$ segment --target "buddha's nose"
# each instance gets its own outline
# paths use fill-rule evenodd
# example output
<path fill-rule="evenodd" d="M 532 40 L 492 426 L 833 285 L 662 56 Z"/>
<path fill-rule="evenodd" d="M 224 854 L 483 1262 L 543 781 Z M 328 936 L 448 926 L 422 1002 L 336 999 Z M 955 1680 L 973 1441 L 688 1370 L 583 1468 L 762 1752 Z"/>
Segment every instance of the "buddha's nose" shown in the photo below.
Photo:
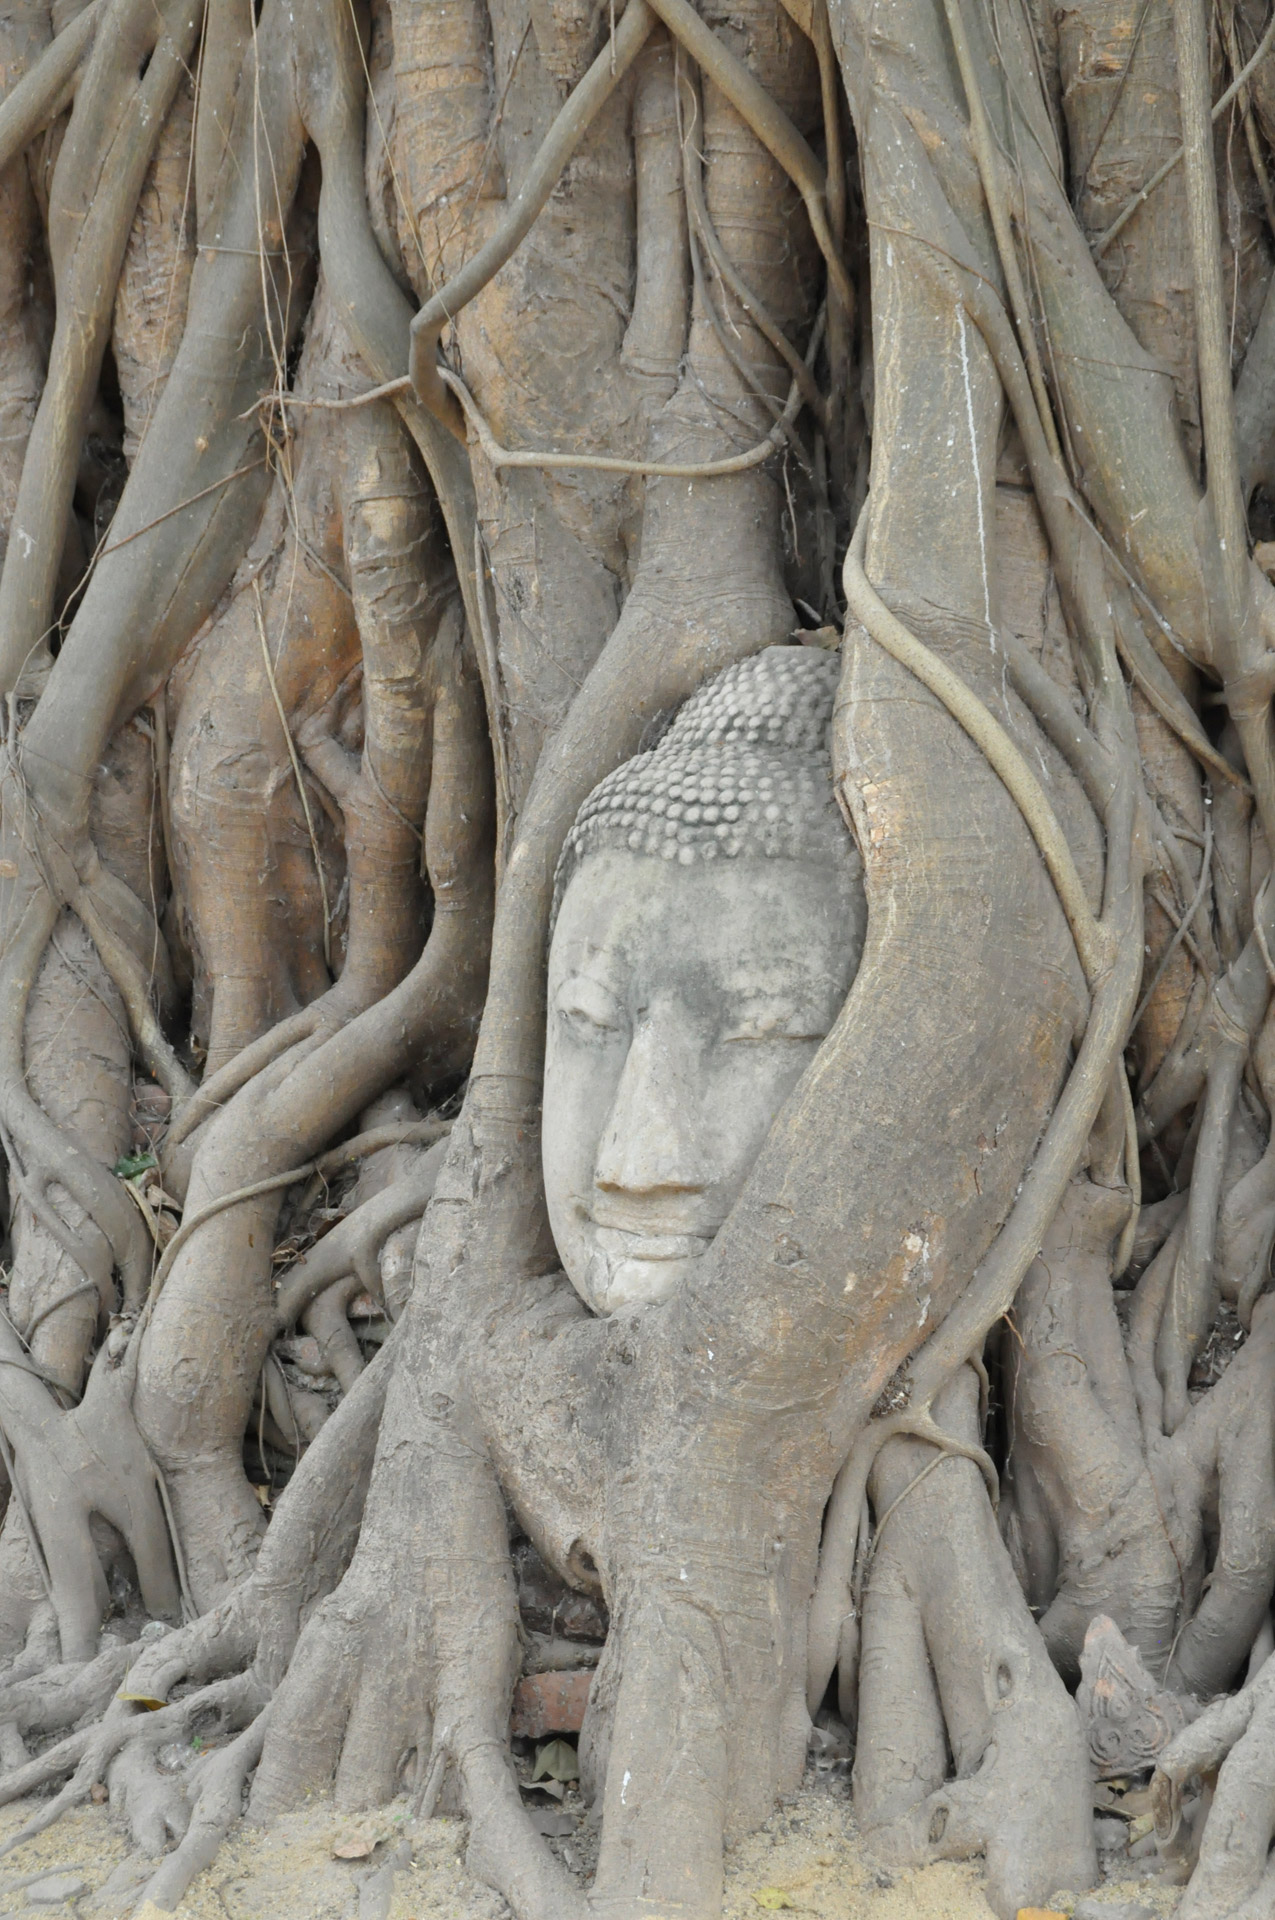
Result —
<path fill-rule="evenodd" d="M 595 1182 L 599 1189 L 635 1195 L 699 1193 L 708 1185 L 711 1177 L 703 1149 L 703 1136 L 693 1072 L 694 1048 L 689 1035 L 680 1031 L 678 1022 L 656 1016 L 639 1023 L 618 1082 L 615 1098 L 602 1133 L 595 1168 Z"/>

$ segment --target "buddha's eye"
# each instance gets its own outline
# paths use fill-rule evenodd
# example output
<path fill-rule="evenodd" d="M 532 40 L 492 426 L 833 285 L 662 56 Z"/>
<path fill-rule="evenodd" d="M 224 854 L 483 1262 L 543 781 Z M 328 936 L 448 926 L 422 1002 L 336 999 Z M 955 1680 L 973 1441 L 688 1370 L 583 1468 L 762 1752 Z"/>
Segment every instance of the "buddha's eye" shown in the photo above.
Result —
<path fill-rule="evenodd" d="M 581 1039 L 604 1037 L 619 1033 L 627 1027 L 624 1011 L 618 1000 L 608 990 L 586 975 L 575 975 L 564 981 L 556 996 L 555 1009 L 561 1024 L 566 1031 Z"/>
<path fill-rule="evenodd" d="M 741 1007 L 721 1037 L 725 1044 L 776 1042 L 818 1044 L 826 1035 L 826 1026 L 812 1019 L 809 1009 L 795 1008 L 789 1001 L 775 1004 L 757 1003 Z"/>

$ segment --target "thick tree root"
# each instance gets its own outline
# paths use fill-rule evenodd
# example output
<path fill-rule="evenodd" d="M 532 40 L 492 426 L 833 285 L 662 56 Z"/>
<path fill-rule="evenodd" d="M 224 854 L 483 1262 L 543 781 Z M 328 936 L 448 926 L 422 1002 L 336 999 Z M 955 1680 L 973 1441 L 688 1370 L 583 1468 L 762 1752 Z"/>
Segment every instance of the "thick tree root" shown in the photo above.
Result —
<path fill-rule="evenodd" d="M 1275 1831 L 1275 1662 L 1268 1659 L 1255 1678 L 1237 1695 L 1220 1698 L 1174 1740 L 1161 1756 L 1153 1782 L 1157 1836 L 1165 1847 L 1175 1839 L 1179 1824 L 1183 1789 L 1197 1776 L 1214 1788 L 1203 1829 L 1198 1860 L 1178 1912 L 1180 1920 L 1268 1920 L 1275 1907 L 1275 1864 L 1269 1857 Z"/>
<path fill-rule="evenodd" d="M 210 1860 L 241 1807 L 241 1788 L 260 1755 L 272 1693 L 292 1656 L 303 1620 L 314 1603 L 334 1586 L 349 1560 L 360 1520 L 393 1351 L 389 1341 L 328 1422 L 288 1486 L 254 1572 L 220 1608 L 149 1644 L 110 1647 L 89 1664 L 14 1683 L 0 1691 L 0 1720 L 20 1735 L 74 1728 L 36 1757 L 0 1775 L 0 1806 L 62 1782 L 10 1846 L 43 1831 L 105 1781 L 113 1810 L 125 1816 L 137 1847 L 151 1858 L 178 1841 L 146 1892 L 164 1911 L 177 1904 L 190 1881 Z M 158 1749 L 212 1728 L 236 1736 L 208 1756 L 186 1786 L 154 1763 Z M 186 1690 L 174 1704 L 165 1704 L 178 1686 Z"/>
<path fill-rule="evenodd" d="M 171 1741 L 188 1739 L 196 1726 L 209 1722 L 220 1732 L 236 1732 L 252 1719 L 265 1703 L 258 1681 L 250 1672 L 214 1682 L 184 1697 L 178 1704 L 141 1712 L 127 1700 L 115 1700 L 99 1726 L 72 1735 L 0 1781 L 0 1806 L 31 1794 L 72 1769 L 66 1784 L 0 1850 L 0 1856 L 48 1829 L 65 1811 L 87 1799 L 93 1786 L 107 1780 L 108 1771 L 125 1749 L 151 1751 Z M 136 1807 L 143 1845 L 154 1839 L 157 1810 L 154 1797 L 141 1794 Z M 116 1780 L 126 1795 L 140 1779 L 132 1762 Z"/>
<path fill-rule="evenodd" d="M 196 1875 L 212 1863 L 230 1827 L 241 1816 L 244 1782 L 260 1757 L 271 1709 L 267 1706 L 228 1744 L 207 1758 L 197 1777 L 198 1792 L 177 1846 L 143 1889 L 142 1900 L 165 1912 L 174 1911 Z"/>
<path fill-rule="evenodd" d="M 144 1605 L 153 1616 L 179 1618 L 181 1601 L 162 1484 L 154 1463 L 139 1434 L 128 1401 L 131 1370 L 116 1369 L 106 1348 L 100 1350 L 80 1405 L 63 1413 L 31 1369 L 11 1328 L 0 1321 L 0 1352 L 7 1376 L 5 1422 L 12 1437 L 22 1519 L 30 1536 L 30 1548 L 56 1615 L 64 1661 L 95 1657 L 108 1594 L 90 1523 L 98 1514 L 116 1528 L 133 1555 Z"/>
<path fill-rule="evenodd" d="M 1096 1875 L 1087 1757 L 1076 1715 L 1022 1597 L 976 1466 L 911 1440 L 895 1439 L 881 1452 L 870 1491 L 880 1528 L 864 1609 L 858 1743 L 854 1773 L 855 1808 L 872 1849 L 898 1864 L 985 1855 L 990 1904 L 1010 1920 L 1022 1906 L 1043 1906 L 1057 1887 L 1087 1887 Z M 978 1379 L 967 1367 L 938 1400 L 935 1417 L 944 1430 L 971 1446 L 979 1442 Z M 947 1779 L 949 1749 L 956 1777 Z"/>

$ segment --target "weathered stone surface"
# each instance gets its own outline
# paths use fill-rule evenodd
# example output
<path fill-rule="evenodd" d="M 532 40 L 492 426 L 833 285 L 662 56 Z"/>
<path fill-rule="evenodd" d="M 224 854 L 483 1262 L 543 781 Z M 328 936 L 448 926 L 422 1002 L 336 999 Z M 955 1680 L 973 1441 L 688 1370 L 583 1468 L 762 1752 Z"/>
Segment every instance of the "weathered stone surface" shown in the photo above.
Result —
<path fill-rule="evenodd" d="M 1109 1617 L 1097 1614 L 1089 1624 L 1081 1658 L 1081 1683 L 1075 1699 L 1094 1765 L 1100 1778 L 1109 1778 L 1146 1769 L 1173 1737 L 1200 1714 L 1200 1703 L 1194 1699 L 1162 1689 L 1147 1671 L 1138 1652 Z"/>
<path fill-rule="evenodd" d="M 586 798 L 564 848 L 557 876 L 557 916 L 550 947 L 542 1144 L 547 1212 L 564 1272 L 589 1306 L 599 1314 L 666 1298 L 694 1272 L 741 1192 L 771 1124 L 844 1004 L 862 950 L 867 918 L 861 861 L 835 801 L 828 736 L 839 675 L 837 658 L 812 649 L 772 647 L 714 677 L 684 706 L 658 746 L 623 763 Z"/>

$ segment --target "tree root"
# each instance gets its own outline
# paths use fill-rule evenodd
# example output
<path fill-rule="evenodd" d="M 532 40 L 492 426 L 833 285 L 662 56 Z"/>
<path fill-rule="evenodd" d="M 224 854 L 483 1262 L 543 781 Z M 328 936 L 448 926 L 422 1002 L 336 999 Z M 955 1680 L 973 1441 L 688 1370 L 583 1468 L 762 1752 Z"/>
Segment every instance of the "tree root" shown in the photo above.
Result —
<path fill-rule="evenodd" d="M 87 1663 L 72 1661 L 60 1666 L 45 1667 L 36 1675 L 25 1678 L 6 1678 L 0 1685 L 0 1721 L 15 1727 L 22 1735 L 54 1732 L 105 1712 L 122 1683 L 134 1655 L 134 1648 L 116 1641 Z"/>
<path fill-rule="evenodd" d="M 78 79 L 79 70 L 91 47 L 108 0 L 91 0 L 89 4 L 66 25 L 6 96 L 0 110 L 0 170 L 22 152 L 64 108 Z"/>
<path fill-rule="evenodd" d="M 110 33 L 96 40 L 56 177 L 50 239 L 59 281 L 58 322 L 48 378 L 27 450 L 15 511 L 15 524 L 28 532 L 28 541 L 11 545 L 0 582 L 0 686 L 38 688 L 51 665 L 46 636 L 54 616 L 54 593 L 82 443 L 110 330 L 116 287 L 145 174 L 193 48 L 200 11 L 197 0 L 173 0 L 162 10 L 148 4 L 113 10 Z M 68 251 L 59 259 L 59 239 Z"/>
<path fill-rule="evenodd" d="M 65 1783 L 5 1850 L 45 1830 L 105 1779 L 114 1809 L 124 1812 L 142 1852 L 160 1853 L 173 1837 L 179 1844 L 156 1874 L 147 1895 L 162 1907 L 176 1905 L 190 1880 L 208 1863 L 240 1808 L 240 1792 L 265 1740 L 271 1696 L 290 1660 L 306 1613 L 336 1582 L 350 1558 L 361 1517 L 387 1380 L 393 1363 L 391 1338 L 330 1419 L 290 1482 L 253 1573 L 221 1607 L 143 1647 L 112 1645 L 91 1662 L 8 1684 L 0 1693 L 0 1720 L 27 1732 L 47 1733 L 101 1714 L 98 1724 L 80 1725 L 37 1757 L 0 1776 L 0 1806 L 61 1781 Z M 237 1737 L 208 1756 L 194 1777 L 194 1799 L 152 1764 L 157 1749 L 185 1738 L 209 1716 Z M 193 1689 L 172 1705 L 164 1703 L 177 1686 Z"/>
<path fill-rule="evenodd" d="M 518 247 L 547 201 L 568 162 L 620 81 L 640 54 L 657 21 L 645 0 L 631 0 L 618 26 L 557 117 L 505 218 L 492 236 L 456 276 L 436 292 L 411 322 L 410 375 L 419 400 L 458 437 L 464 439 L 463 415 L 439 378 L 436 362 L 438 345 L 444 330 L 466 303 L 475 298 Z"/>
<path fill-rule="evenodd" d="M 1178 1835 L 1184 1790 L 1195 1777 L 1215 1782 L 1194 1869 L 1178 1912 L 1181 1920 L 1266 1920 L 1275 1898 L 1275 1864 L 1268 1858 L 1275 1827 L 1275 1663 L 1269 1659 L 1241 1693 L 1218 1699 L 1161 1754 L 1152 1783 L 1157 1839 L 1168 1849 Z"/>
<path fill-rule="evenodd" d="M 0 1322 L 0 1357 L 5 1367 L 5 1426 L 14 1448 L 14 1466 L 32 1533 L 31 1550 L 47 1571 L 49 1599 L 56 1613 L 63 1660 L 92 1659 L 96 1654 L 107 1589 L 90 1528 L 90 1516 L 99 1514 L 122 1534 L 135 1561 L 144 1604 L 154 1616 L 176 1618 L 181 1604 L 162 1487 L 153 1461 L 137 1431 L 126 1393 L 132 1375 L 116 1369 L 105 1347 L 98 1352 L 82 1402 L 70 1411 L 59 1411 L 44 1385 L 32 1376 L 15 1335 Z"/>
<path fill-rule="evenodd" d="M 62 1740 L 37 1759 L 0 1780 L 0 1805 L 10 1804 L 71 1771 L 70 1779 L 0 1850 L 0 1857 L 47 1830 L 63 1813 L 88 1798 L 93 1785 L 105 1782 L 109 1769 L 126 1748 L 149 1752 L 170 1741 L 189 1739 L 196 1724 L 211 1718 L 219 1731 L 236 1731 L 253 1718 L 264 1703 L 258 1682 L 251 1672 L 214 1682 L 184 1697 L 179 1703 L 149 1712 L 136 1710 L 127 1700 L 115 1700 L 100 1725 Z M 145 1844 L 155 1837 L 153 1804 L 145 1793 L 139 1796 L 138 1815 Z M 123 1792 L 138 1785 L 139 1777 L 131 1761 L 119 1778 Z"/>
<path fill-rule="evenodd" d="M 230 1827 L 241 1816 L 243 1790 L 248 1776 L 259 1760 L 269 1723 L 270 1707 L 266 1705 L 236 1737 L 204 1762 L 197 1776 L 198 1791 L 187 1816 L 188 1822 L 177 1846 L 142 1890 L 141 1900 L 164 1912 L 175 1911 L 196 1875 L 213 1862 Z"/>
<path fill-rule="evenodd" d="M 1074 1683 L 1087 1628 L 1095 1614 L 1108 1614 L 1142 1653 L 1153 1673 L 1163 1674 L 1183 1597 L 1177 1538 L 1167 1527 L 1163 1498 L 1144 1453 L 1133 1380 L 1125 1366 L 1111 1288 L 1112 1247 L 1127 1210 L 1127 1195 L 1082 1178 L 1072 1183 L 1021 1288 L 1003 1348 L 1012 1439 L 1004 1522 L 1024 1587 L 1040 1618 L 1042 1631 L 1060 1670 Z"/>
<path fill-rule="evenodd" d="M 854 1795 L 857 1816 L 873 1850 L 899 1865 L 984 1854 L 992 1907 L 1011 1920 L 1020 1907 L 1043 1905 L 1057 1886 L 1087 1887 L 1095 1876 L 1088 1761 L 1076 1716 L 1025 1605 L 977 1471 L 954 1457 L 927 1474 L 928 1448 L 912 1440 L 896 1439 L 878 1457 L 870 1485 L 874 1507 L 883 1517 L 865 1599 Z M 940 1397 L 935 1414 L 940 1425 L 969 1444 L 977 1442 L 979 1391 L 976 1375 L 966 1368 Z M 949 1748 L 957 1778 L 946 1780 Z"/>

